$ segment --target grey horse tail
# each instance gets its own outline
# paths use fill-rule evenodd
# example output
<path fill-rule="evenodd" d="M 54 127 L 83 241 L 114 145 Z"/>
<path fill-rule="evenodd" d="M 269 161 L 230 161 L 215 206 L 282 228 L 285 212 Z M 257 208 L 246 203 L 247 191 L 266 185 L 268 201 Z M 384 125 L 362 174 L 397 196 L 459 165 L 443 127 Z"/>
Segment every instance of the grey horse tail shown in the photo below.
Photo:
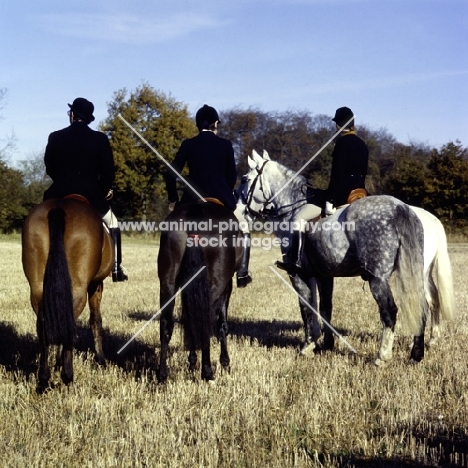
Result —
<path fill-rule="evenodd" d="M 396 210 L 396 222 L 395 227 L 399 235 L 400 243 L 394 276 L 395 298 L 397 302 L 402 319 L 405 323 L 409 331 L 415 336 L 421 335 L 424 330 L 424 326 L 428 310 L 428 306 L 424 291 L 424 239 L 423 228 L 418 218 L 410 209 L 407 205 L 397 205 Z"/>

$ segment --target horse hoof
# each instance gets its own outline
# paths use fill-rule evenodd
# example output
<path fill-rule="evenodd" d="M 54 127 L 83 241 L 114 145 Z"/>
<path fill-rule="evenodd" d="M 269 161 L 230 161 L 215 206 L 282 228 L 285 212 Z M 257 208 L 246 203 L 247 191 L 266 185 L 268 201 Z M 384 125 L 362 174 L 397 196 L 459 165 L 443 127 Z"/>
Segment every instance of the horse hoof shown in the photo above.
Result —
<path fill-rule="evenodd" d="M 105 368 L 107 367 L 107 364 L 105 358 L 104 358 L 97 356 L 96 355 L 94 359 L 96 364 Z"/>
<path fill-rule="evenodd" d="M 416 365 L 420 364 L 421 360 L 422 362 L 422 358 L 420 359 L 418 359 L 410 358 L 409 363 L 411 365 Z"/>
<path fill-rule="evenodd" d="M 387 364 L 387 360 L 383 360 L 379 358 L 377 358 L 374 362 L 374 364 L 378 367 L 382 367 L 386 365 Z"/>
<path fill-rule="evenodd" d="M 36 393 L 39 395 L 41 395 L 45 393 L 50 390 L 50 388 L 48 384 L 45 385 L 41 384 L 37 384 L 36 389 Z"/>
<path fill-rule="evenodd" d="M 311 343 L 304 344 L 300 352 L 300 355 L 306 355 L 310 352 L 315 350 L 316 346 L 317 345 L 313 342 Z"/>

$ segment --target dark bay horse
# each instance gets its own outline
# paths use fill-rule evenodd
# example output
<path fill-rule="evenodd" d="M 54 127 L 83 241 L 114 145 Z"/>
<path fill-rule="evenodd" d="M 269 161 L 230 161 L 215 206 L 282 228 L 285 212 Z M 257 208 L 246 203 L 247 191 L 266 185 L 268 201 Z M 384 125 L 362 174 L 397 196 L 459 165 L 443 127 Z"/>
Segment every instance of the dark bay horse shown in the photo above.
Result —
<path fill-rule="evenodd" d="M 182 319 L 186 347 L 189 349 L 189 367 L 192 372 L 196 369 L 197 359 L 196 351 L 201 350 L 202 358 L 201 375 L 204 380 L 214 380 L 214 375 L 210 358 L 210 340 L 216 333 L 221 345 L 220 362 L 224 369 L 229 369 L 230 363 L 226 339 L 228 331 L 227 315 L 232 286 L 232 278 L 241 260 L 242 252 L 241 236 L 238 235 L 237 221 L 232 212 L 220 204 L 201 201 L 182 205 L 174 210 L 165 220 L 167 229 L 162 232 L 158 257 L 158 274 L 160 282 L 160 303 L 161 307 L 160 330 L 160 363 L 158 378 L 160 382 L 166 382 L 168 374 L 167 359 L 168 350 L 174 326 L 173 310 L 177 291 L 181 290 Z"/>
<path fill-rule="evenodd" d="M 32 209 L 25 221 L 22 232 L 22 259 L 23 269 L 30 286 L 30 298 L 33 309 L 37 316 L 37 330 L 40 347 L 40 360 L 38 376 L 37 392 L 41 393 L 48 388 L 51 373 L 48 365 L 49 345 L 58 345 L 57 365 L 61 364 L 61 379 L 67 385 L 73 381 L 73 343 L 75 335 L 75 321 L 83 310 L 88 299 L 90 311 L 89 323 L 94 337 L 96 360 L 99 364 L 106 364 L 102 348 L 102 322 L 100 305 L 103 289 L 103 281 L 110 273 L 113 263 L 113 242 L 104 226 L 99 212 L 80 196 L 72 196 L 63 199 L 52 199 L 45 201 Z"/>
<path fill-rule="evenodd" d="M 320 315 L 330 324 L 332 311 L 333 278 L 343 276 L 360 276 L 369 283 L 371 292 L 378 305 L 383 328 L 381 344 L 377 363 L 391 359 L 397 313 L 399 309 L 407 330 L 414 336 L 411 359 L 418 362 L 424 357 L 424 332 L 429 306 L 439 309 L 443 316 L 450 318 L 453 311 L 450 264 L 446 250 L 445 234 L 439 230 L 437 219 L 423 210 L 413 208 L 390 196 L 373 196 L 361 199 L 336 211 L 334 215 L 309 225 L 304 248 L 302 274 L 290 279 L 298 294 L 316 308 L 316 282 L 320 297 Z M 296 212 L 306 201 L 305 195 L 306 179 L 269 158 L 267 154 L 262 157 L 254 151 L 249 161 L 250 171 L 243 179 L 242 194 L 249 212 L 254 216 L 263 216 L 272 222 L 277 236 L 291 239 L 292 221 Z M 321 331 L 315 313 L 300 299 L 306 337 L 303 350 L 317 346 Z M 334 345 L 334 336 L 329 328 L 324 328 L 324 347 L 331 350 Z M 441 281 L 431 281 L 428 274 L 436 274 Z M 394 286 L 390 288 L 390 276 L 395 279 Z M 429 245 L 432 239 L 435 246 Z M 395 298 L 399 299 L 397 308 Z"/>

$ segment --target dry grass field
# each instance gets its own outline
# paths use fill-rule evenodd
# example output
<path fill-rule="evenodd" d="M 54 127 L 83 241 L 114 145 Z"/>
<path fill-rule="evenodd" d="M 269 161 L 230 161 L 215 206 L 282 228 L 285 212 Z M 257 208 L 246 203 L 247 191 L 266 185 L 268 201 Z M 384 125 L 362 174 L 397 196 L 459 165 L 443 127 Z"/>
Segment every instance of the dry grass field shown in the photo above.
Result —
<path fill-rule="evenodd" d="M 124 262 L 131 280 L 125 284 L 106 281 L 102 306 L 105 335 L 104 349 L 109 363 L 105 369 L 94 365 L 87 308 L 78 322 L 74 385 L 63 386 L 58 375 L 54 376 L 55 388 L 40 397 L 35 392 L 37 342 L 34 315 L 29 304 L 29 288 L 21 269 L 20 237 L 0 238 L 0 465 L 7 467 L 373 467 L 468 466 L 468 292 L 465 285 L 468 245 L 450 244 L 450 253 L 453 265 L 458 316 L 454 322 L 442 325 L 442 338 L 435 347 L 427 350 L 425 360 L 417 366 L 408 364 L 410 338 L 397 331 L 393 362 L 378 368 L 372 364 L 379 346 L 380 324 L 375 303 L 366 284 L 358 278 L 336 279 L 333 324 L 357 352 L 356 356 L 339 339 L 333 352 L 300 356 L 298 351 L 304 336 L 296 297 L 269 268 L 280 252 L 253 249 L 251 267 L 255 282 L 245 289 L 234 289 L 229 312 L 231 332 L 228 343 L 232 362 L 231 374 L 222 373 L 218 364 L 214 386 L 188 374 L 180 330 L 176 329 L 172 343 L 168 384 L 158 386 L 155 375 L 159 346 L 159 322 L 153 321 L 120 355 L 116 352 L 160 309 L 156 265 L 158 245 L 154 238 L 123 238 Z M 218 358 L 219 348 L 213 339 L 213 361 Z"/>

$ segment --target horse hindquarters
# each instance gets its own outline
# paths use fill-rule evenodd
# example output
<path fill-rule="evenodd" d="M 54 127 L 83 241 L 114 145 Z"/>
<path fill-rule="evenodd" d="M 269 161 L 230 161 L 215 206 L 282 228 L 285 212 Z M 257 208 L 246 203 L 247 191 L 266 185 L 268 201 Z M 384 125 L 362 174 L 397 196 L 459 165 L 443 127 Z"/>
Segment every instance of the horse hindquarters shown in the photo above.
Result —
<path fill-rule="evenodd" d="M 424 331 L 427 312 L 427 304 L 425 292 L 423 232 L 422 226 L 416 215 L 405 204 L 397 204 L 391 218 L 386 221 L 391 221 L 394 227 L 398 243 L 388 243 L 388 247 L 395 245 L 394 249 L 387 251 L 387 257 L 395 259 L 393 264 L 394 282 L 394 296 L 389 284 L 390 272 L 385 273 L 386 269 L 382 269 L 381 274 L 377 276 L 370 274 L 369 283 L 372 294 L 378 305 L 383 328 L 380 349 L 376 364 L 391 359 L 394 337 L 394 331 L 398 309 L 394 297 L 399 298 L 398 303 L 403 322 L 414 337 L 414 341 L 411 356 L 412 360 L 419 361 L 424 357 Z"/>
<path fill-rule="evenodd" d="M 39 381 L 37 391 L 42 392 L 47 388 L 50 375 L 47 362 L 47 351 L 49 344 L 62 345 L 62 371 L 61 376 L 64 383 L 69 384 L 73 379 L 72 351 L 75 327 L 71 281 L 64 247 L 65 211 L 61 208 L 55 208 L 50 211 L 48 216 L 50 243 L 49 253 L 45 269 L 43 285 L 43 296 L 42 307 L 39 308 L 37 320 L 37 328 L 41 349 L 41 353 L 39 373 Z"/>

